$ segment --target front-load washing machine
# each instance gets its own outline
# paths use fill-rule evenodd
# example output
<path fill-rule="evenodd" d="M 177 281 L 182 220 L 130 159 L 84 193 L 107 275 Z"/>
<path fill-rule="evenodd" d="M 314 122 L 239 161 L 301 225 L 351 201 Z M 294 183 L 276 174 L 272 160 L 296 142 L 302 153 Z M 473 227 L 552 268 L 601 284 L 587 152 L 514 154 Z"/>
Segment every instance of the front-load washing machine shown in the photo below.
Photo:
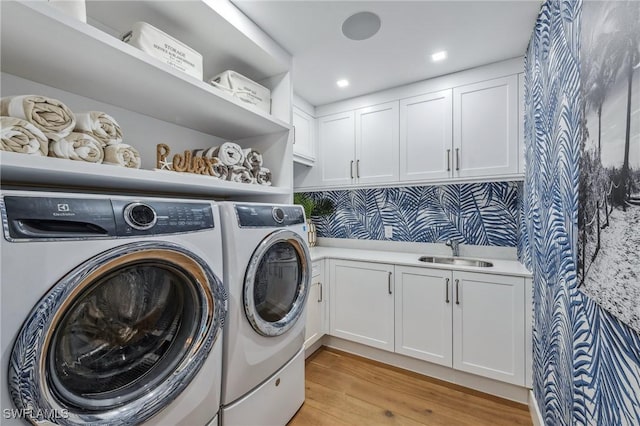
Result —
<path fill-rule="evenodd" d="M 285 425 L 304 402 L 304 310 L 309 286 L 311 262 L 306 240 L 306 230 L 304 212 L 300 206 L 233 203 L 220 203 L 222 224 L 225 270 L 224 281 L 229 297 L 229 314 L 224 330 L 222 410 L 222 425 Z"/>
<path fill-rule="evenodd" d="M 8 373 L 2 384 L 2 424 L 29 422 L 34 424 L 153 425 L 181 424 L 198 425 L 216 424 L 221 390 L 222 338 L 221 330 L 227 309 L 226 294 L 220 278 L 223 274 L 221 231 L 217 204 L 206 201 L 15 191 L 4 191 L 0 194 L 3 234 L 0 244 L 1 266 L 2 371 Z"/>

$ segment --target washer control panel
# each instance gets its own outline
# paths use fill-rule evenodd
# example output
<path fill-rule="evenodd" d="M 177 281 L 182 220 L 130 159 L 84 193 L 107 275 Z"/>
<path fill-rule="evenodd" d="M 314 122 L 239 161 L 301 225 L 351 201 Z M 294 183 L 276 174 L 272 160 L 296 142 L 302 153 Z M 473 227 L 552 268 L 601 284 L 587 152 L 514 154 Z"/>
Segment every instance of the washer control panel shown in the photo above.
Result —
<path fill-rule="evenodd" d="M 236 204 L 235 208 L 239 225 L 241 227 L 282 227 L 304 223 L 304 213 L 301 206 L 293 205 L 279 206 L 248 204 Z"/>
<path fill-rule="evenodd" d="M 2 215 L 5 222 L 5 238 L 9 240 L 50 240 L 171 234 L 209 229 L 215 226 L 211 203 L 201 202 L 164 201 L 141 199 L 100 199 L 65 197 L 4 196 L 2 200 Z"/>
<path fill-rule="evenodd" d="M 112 200 L 118 235 L 139 235 L 177 233 L 195 231 L 214 227 L 213 215 L 211 205 L 207 203 L 199 203 L 173 202 L 142 200 L 129 201 L 123 200 Z"/>

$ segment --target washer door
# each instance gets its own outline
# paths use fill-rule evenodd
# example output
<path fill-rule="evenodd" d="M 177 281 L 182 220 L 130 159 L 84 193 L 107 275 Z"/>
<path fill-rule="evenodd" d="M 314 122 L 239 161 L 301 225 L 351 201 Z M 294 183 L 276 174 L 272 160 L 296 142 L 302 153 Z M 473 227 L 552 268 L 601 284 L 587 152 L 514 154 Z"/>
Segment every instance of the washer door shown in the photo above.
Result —
<path fill-rule="evenodd" d="M 308 293 L 311 265 L 309 251 L 305 242 L 298 234 L 287 230 L 278 230 L 267 236 L 256 249 L 251 258 L 246 272 L 244 286 L 244 304 L 246 316 L 255 331 L 264 336 L 279 336 L 291 328 L 302 314 Z"/>
<path fill-rule="evenodd" d="M 220 331 L 226 312 L 226 296 L 221 282 L 201 258 L 177 245 L 163 242 L 139 242 L 125 245 L 97 256 L 74 270 L 54 286 L 32 311 L 17 339 L 12 352 L 9 375 L 11 393 L 17 408 L 24 410 L 32 423 L 55 419 L 58 424 L 137 424 L 148 418 L 171 402 L 188 385 L 204 362 Z"/>

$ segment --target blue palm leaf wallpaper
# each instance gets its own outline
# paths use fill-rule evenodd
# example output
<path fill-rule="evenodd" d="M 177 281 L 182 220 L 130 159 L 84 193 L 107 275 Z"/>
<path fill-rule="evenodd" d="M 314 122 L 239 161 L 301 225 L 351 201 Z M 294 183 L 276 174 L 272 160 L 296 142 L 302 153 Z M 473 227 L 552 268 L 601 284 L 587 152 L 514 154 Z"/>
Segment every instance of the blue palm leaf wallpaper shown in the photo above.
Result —
<path fill-rule="evenodd" d="M 518 244 L 518 233 L 521 209 L 519 199 L 518 182 L 490 182 L 484 183 L 346 190 L 308 193 L 312 198 L 329 198 L 336 207 L 332 215 L 313 219 L 320 237 L 417 242 L 443 242 L 450 238 L 465 244 L 514 247 Z M 384 226 L 392 226 L 393 238 L 385 238 Z"/>
<path fill-rule="evenodd" d="M 577 237 L 580 146 L 584 108 L 580 84 L 580 34 L 583 8 L 594 7 L 590 2 L 553 0 L 545 2 L 540 11 L 525 60 L 525 130 L 526 168 L 522 202 L 521 230 L 518 241 L 519 257 L 534 273 L 534 393 L 546 425 L 640 425 L 640 336 L 585 296 L 577 289 Z"/>

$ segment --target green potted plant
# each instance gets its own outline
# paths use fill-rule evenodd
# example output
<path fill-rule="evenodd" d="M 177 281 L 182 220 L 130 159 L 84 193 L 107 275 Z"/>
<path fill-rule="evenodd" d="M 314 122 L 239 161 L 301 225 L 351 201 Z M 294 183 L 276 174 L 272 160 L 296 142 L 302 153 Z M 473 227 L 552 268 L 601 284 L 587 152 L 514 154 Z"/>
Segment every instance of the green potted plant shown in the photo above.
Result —
<path fill-rule="evenodd" d="M 308 229 L 308 242 L 311 247 L 315 246 L 317 242 L 317 237 L 316 228 L 311 219 L 313 217 L 321 217 L 330 215 L 334 209 L 334 205 L 332 201 L 326 198 L 321 198 L 317 200 L 307 195 L 300 193 L 296 193 L 294 196 L 294 204 L 301 205 L 303 208 L 305 213 Z"/>

